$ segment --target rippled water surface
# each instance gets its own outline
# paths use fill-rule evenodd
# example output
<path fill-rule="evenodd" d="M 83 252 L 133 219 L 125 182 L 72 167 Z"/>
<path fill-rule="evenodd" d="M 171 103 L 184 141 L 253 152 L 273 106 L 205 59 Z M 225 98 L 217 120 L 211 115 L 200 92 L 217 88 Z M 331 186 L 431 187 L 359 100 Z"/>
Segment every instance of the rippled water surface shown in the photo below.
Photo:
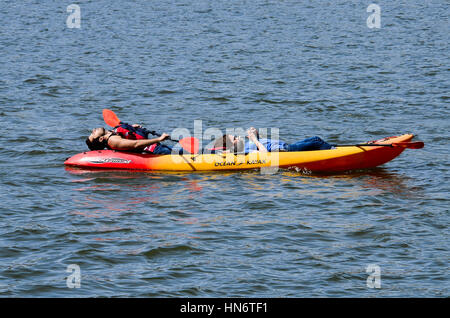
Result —
<path fill-rule="evenodd" d="M 381 28 L 367 28 L 367 1 L 78 1 L 81 11 L 81 28 L 67 28 L 67 1 L 7 1 L 0 12 L 0 119 L 4 129 L 0 143 L 0 295 L 28 297 L 129 296 L 134 297 L 388 297 L 449 297 L 449 174 L 449 10 L 448 1 L 376 1 L 381 9 Z M 411 132 L 427 145 L 421 150 L 406 150 L 401 156 L 377 169 L 332 175 L 307 175 L 287 170 L 268 176 L 257 171 L 225 173 L 159 173 L 68 170 L 62 164 L 67 157 L 86 150 L 84 140 L 92 128 L 104 125 L 101 115 L 102 108 L 110 108 L 127 121 L 170 133 L 176 127 L 194 128 L 194 120 L 202 120 L 203 128 L 260 127 L 279 127 L 281 139 L 290 142 L 317 135 L 332 143 L 356 143 Z M 81 270 L 81 288 L 67 288 L 68 265 L 77 264 Z M 381 288 L 368 288 L 366 268 L 372 264 L 380 267 Z"/>

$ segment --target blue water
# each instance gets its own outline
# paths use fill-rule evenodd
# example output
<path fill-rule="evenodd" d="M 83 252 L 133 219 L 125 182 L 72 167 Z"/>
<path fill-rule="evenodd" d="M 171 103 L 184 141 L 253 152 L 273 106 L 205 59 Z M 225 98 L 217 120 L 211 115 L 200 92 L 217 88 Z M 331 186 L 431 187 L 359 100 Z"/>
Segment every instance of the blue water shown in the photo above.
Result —
<path fill-rule="evenodd" d="M 66 26 L 68 2 L 54 1 L 2 2 L 0 34 L 0 118 L 4 133 L 0 143 L 0 296 L 7 297 L 93 297 L 101 296 L 162 297 L 449 297 L 449 144 L 449 6 L 447 1 L 375 1 L 381 7 L 381 28 L 368 28 L 368 1 L 107 1 L 76 1 L 81 10 L 81 29 Z M 194 120 L 202 120 L 203 128 L 261 127 L 279 128 L 281 140 L 292 142 L 316 135 L 332 143 L 357 143 L 410 132 L 426 143 L 422 150 L 406 150 L 401 156 L 377 169 L 332 175 L 311 175 L 285 170 L 269 176 L 256 171 L 227 173 L 153 173 L 110 171 L 94 172 L 64 169 L 64 159 L 87 149 L 84 140 L 93 128 L 104 125 L 100 110 L 108 107 L 129 123 L 140 123 L 156 131 L 170 133 L 176 128 L 194 129 Z M 366 267 L 373 264 L 380 268 L 381 288 L 368 288 Z M 81 269 L 80 288 L 69 288 L 71 263 Z"/>

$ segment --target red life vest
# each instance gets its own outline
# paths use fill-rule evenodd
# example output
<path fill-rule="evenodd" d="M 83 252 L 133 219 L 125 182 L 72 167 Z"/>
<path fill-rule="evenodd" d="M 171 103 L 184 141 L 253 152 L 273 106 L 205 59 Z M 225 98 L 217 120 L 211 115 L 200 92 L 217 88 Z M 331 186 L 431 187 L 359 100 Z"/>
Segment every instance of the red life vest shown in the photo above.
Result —
<path fill-rule="evenodd" d="M 148 139 L 148 133 L 145 129 L 137 128 L 125 123 L 120 123 L 120 125 L 115 127 L 114 126 L 113 133 L 120 136 L 125 139 L 135 140 Z M 151 145 L 144 148 L 144 151 L 151 152 L 153 152 L 159 143 L 155 143 Z"/>
<path fill-rule="evenodd" d="M 143 139 L 147 139 L 148 135 L 130 125 L 123 123 L 119 124 L 121 125 L 115 127 L 113 130 L 115 133 L 125 139 L 138 140 Z"/>

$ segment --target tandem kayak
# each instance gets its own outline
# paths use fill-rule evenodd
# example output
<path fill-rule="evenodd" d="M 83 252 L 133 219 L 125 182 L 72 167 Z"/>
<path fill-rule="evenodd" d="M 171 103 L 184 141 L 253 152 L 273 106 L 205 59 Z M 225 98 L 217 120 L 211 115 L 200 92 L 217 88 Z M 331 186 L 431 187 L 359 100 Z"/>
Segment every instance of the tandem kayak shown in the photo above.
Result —
<path fill-rule="evenodd" d="M 334 149 L 324 150 L 293 152 L 277 152 L 267 153 L 255 152 L 247 154 L 199 154 L 165 155 L 144 154 L 111 150 L 90 151 L 77 154 L 67 159 L 64 164 L 68 166 L 83 168 L 119 169 L 136 170 L 181 171 L 208 171 L 245 170 L 272 167 L 287 169 L 293 169 L 311 172 L 337 172 L 373 168 L 388 162 L 401 154 L 406 147 L 393 146 L 392 144 L 409 142 L 415 136 L 411 134 L 391 137 L 369 142 L 372 146 L 338 146 Z M 384 146 L 375 146 L 380 143 Z"/>

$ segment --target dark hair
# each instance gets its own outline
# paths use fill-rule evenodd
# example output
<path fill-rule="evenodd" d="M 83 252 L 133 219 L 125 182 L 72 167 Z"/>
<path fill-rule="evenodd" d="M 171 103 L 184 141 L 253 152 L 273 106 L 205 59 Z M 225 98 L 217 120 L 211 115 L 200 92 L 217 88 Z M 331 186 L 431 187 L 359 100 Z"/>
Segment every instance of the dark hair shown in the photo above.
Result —
<path fill-rule="evenodd" d="M 224 135 L 220 138 L 216 139 L 215 143 L 214 144 L 214 149 L 221 148 L 223 148 L 223 150 L 229 150 L 234 153 L 242 152 L 244 148 L 244 144 L 243 141 L 237 144 L 232 144 L 232 140 L 227 136 L 229 135 Z"/>
<path fill-rule="evenodd" d="M 227 147 L 226 142 L 227 144 L 227 135 L 224 135 L 220 138 L 216 139 L 215 143 L 214 144 L 214 148 L 221 148 L 226 149 Z"/>
<path fill-rule="evenodd" d="M 99 138 L 93 139 L 93 141 L 90 141 L 88 137 L 86 140 L 86 143 L 88 147 L 91 151 L 96 150 L 103 150 L 105 147 L 105 143 L 99 141 Z"/>

